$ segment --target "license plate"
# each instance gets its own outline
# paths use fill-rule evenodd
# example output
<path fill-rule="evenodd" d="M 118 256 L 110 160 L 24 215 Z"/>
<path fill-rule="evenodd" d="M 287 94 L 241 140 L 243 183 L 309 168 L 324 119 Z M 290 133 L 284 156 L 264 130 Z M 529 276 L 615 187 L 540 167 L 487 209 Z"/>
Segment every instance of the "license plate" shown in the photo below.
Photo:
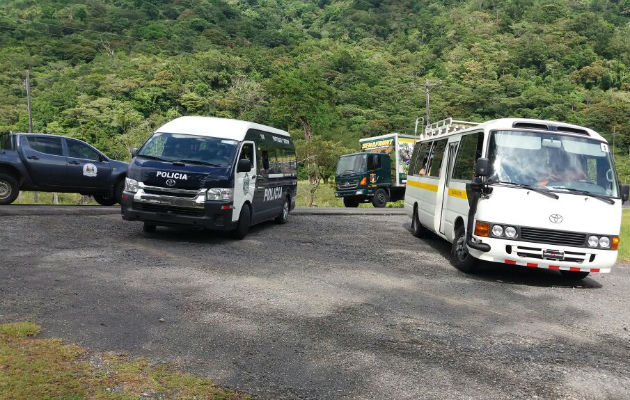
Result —
<path fill-rule="evenodd" d="M 547 259 L 562 260 L 564 259 L 564 251 L 547 249 L 543 251 L 543 257 Z"/>

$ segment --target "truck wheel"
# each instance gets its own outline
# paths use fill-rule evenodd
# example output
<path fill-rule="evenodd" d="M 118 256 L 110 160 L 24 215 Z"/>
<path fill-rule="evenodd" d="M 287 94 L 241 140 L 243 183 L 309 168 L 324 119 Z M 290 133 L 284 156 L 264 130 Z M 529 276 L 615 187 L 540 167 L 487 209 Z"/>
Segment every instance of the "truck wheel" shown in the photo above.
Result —
<path fill-rule="evenodd" d="M 419 220 L 417 208 L 418 207 L 414 208 L 411 225 L 412 233 L 415 237 L 420 238 L 424 236 L 424 228 Z"/>
<path fill-rule="evenodd" d="M 384 208 L 389 200 L 389 198 L 388 194 L 384 189 L 380 188 L 382 189 L 377 189 L 372 200 L 372 203 L 375 208 Z"/>
<path fill-rule="evenodd" d="M 19 191 L 19 186 L 17 180 L 11 175 L 3 173 L 0 173 L 0 205 L 10 204 L 18 197 Z"/>
<path fill-rule="evenodd" d="M 156 225 L 145 221 L 143 225 L 143 231 L 146 233 L 152 233 L 156 232 Z"/>
<path fill-rule="evenodd" d="M 98 204 L 105 206 L 111 206 L 115 204 L 116 202 L 114 198 L 110 195 L 94 195 L 93 197 Z"/>
<path fill-rule="evenodd" d="M 343 202 L 345 207 L 351 208 L 355 208 L 358 207 L 359 203 L 359 202 L 356 198 L 352 197 L 343 197 Z"/>
<path fill-rule="evenodd" d="M 284 224 L 288 222 L 289 211 L 290 205 L 290 201 L 288 197 L 286 197 L 283 203 L 283 206 L 280 215 L 279 215 L 275 218 L 275 222 L 279 224 Z"/>
<path fill-rule="evenodd" d="M 233 237 L 240 240 L 244 238 L 248 234 L 249 228 L 251 221 L 251 214 L 249 206 L 245 203 L 242 207 L 239 218 L 237 227 L 232 233 Z"/>
<path fill-rule="evenodd" d="M 573 281 L 577 281 L 581 280 L 585 278 L 589 275 L 589 272 L 575 271 L 570 271 L 560 270 L 561 275 L 566 279 L 569 280 Z"/>
<path fill-rule="evenodd" d="M 456 268 L 465 273 L 472 273 L 476 270 L 477 262 L 470 254 L 467 247 L 466 242 L 466 237 L 464 229 L 459 229 L 454 240 L 452 244 L 451 255 L 451 259 L 452 263 Z"/>

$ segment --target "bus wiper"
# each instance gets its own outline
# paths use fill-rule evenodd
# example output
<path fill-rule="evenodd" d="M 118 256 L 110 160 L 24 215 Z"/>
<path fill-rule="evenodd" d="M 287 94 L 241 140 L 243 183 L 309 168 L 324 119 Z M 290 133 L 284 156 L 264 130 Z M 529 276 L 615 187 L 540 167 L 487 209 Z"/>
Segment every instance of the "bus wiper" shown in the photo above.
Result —
<path fill-rule="evenodd" d="M 173 163 L 180 163 L 195 164 L 211 166 L 217 167 L 221 167 L 222 165 L 217 164 L 204 161 L 200 160 L 184 159 L 179 160 L 173 161 Z"/>
<path fill-rule="evenodd" d="M 608 197 L 601 195 L 596 194 L 583 190 L 576 189 L 559 186 L 552 186 L 552 188 L 556 189 L 565 190 L 573 193 L 580 194 L 587 196 L 593 197 L 598 199 L 609 204 L 615 204 L 614 200 Z"/>
<path fill-rule="evenodd" d="M 551 198 L 558 199 L 559 197 L 558 195 L 546 189 L 525 184 L 521 184 L 512 182 L 502 181 L 492 181 L 488 183 L 496 183 L 509 185 L 526 189 L 539 193 Z"/>

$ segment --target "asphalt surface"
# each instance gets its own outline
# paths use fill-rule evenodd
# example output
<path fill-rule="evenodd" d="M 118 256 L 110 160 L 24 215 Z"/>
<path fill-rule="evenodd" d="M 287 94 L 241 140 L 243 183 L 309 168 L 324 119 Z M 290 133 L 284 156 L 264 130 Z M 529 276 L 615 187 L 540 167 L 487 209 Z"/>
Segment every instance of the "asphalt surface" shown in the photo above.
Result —
<path fill-rule="evenodd" d="M 96 350 L 121 351 L 159 361 L 174 361 L 189 371 L 262 398 L 458 399 L 465 398 L 630 398 L 630 266 L 618 265 L 611 274 L 595 274 L 576 286 L 563 280 L 556 271 L 532 270 L 484 263 L 479 273 L 470 277 L 452 268 L 448 261 L 449 246 L 439 238 L 417 239 L 408 232 L 408 218 L 402 215 L 324 215 L 292 214 L 288 225 L 262 224 L 241 242 L 215 233 L 165 229 L 145 236 L 139 223 L 124 222 L 111 210 L 99 216 L 69 208 L 62 214 L 41 215 L 28 208 L 9 214 L 3 206 L 0 216 L 0 321 L 31 320 L 42 324 L 44 337 L 60 337 Z"/>

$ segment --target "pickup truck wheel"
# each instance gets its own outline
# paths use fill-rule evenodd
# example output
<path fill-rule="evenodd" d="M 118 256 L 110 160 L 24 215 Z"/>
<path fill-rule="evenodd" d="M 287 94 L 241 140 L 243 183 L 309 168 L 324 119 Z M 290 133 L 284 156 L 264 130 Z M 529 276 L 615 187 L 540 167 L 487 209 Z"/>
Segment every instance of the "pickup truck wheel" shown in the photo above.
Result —
<path fill-rule="evenodd" d="M 115 204 L 116 202 L 114 198 L 110 195 L 94 195 L 93 197 L 98 204 L 105 206 L 111 206 Z"/>
<path fill-rule="evenodd" d="M 240 240 L 244 238 L 247 234 L 249 230 L 249 227 L 251 223 L 251 213 L 250 208 L 246 203 L 242 207 L 236 229 L 232 233 L 233 237 Z"/>
<path fill-rule="evenodd" d="M 466 237 L 464 229 L 460 229 L 456 234 L 456 236 L 452 244 L 451 255 L 451 259 L 452 263 L 456 268 L 465 273 L 473 273 L 476 269 L 477 264 L 475 259 L 471 256 L 468 250 L 466 243 Z"/>
<path fill-rule="evenodd" d="M 17 180 L 13 176 L 8 174 L 0 173 L 0 205 L 11 204 L 17 197 L 19 193 L 19 186 Z"/>
<path fill-rule="evenodd" d="M 560 270 L 561 275 L 566 279 L 569 280 L 573 281 L 577 281 L 581 280 L 585 278 L 589 275 L 589 272 L 575 271 L 570 271 Z"/>
<path fill-rule="evenodd" d="M 343 197 L 343 202 L 345 207 L 351 208 L 355 208 L 358 207 L 359 203 L 359 202 L 356 198 L 352 197 Z"/>
<path fill-rule="evenodd" d="M 372 203 L 375 208 L 384 208 L 389 200 L 389 198 L 388 193 L 383 189 L 381 188 L 376 191 L 372 200 Z"/>

